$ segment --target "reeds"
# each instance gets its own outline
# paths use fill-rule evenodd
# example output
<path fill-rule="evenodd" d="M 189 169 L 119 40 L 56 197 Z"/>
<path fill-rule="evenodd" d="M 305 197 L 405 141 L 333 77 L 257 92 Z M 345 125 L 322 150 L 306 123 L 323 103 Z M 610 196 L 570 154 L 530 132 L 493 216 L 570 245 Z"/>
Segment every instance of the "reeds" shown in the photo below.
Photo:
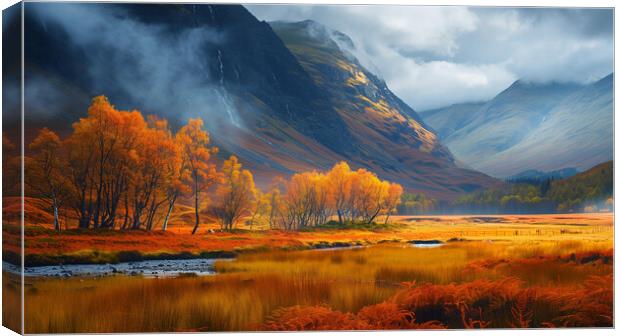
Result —
<path fill-rule="evenodd" d="M 235 260 L 216 263 L 219 275 L 204 277 L 163 278 L 117 277 L 70 279 L 27 279 L 26 304 L 26 333 L 85 332 L 210 331 L 308 329 L 350 329 L 427 328 L 570 326 L 610 326 L 612 257 L 610 242 L 581 242 L 577 243 L 533 242 L 461 242 L 430 249 L 419 249 L 403 244 L 384 244 L 366 248 L 324 251 L 272 251 L 242 254 Z M 317 320 L 303 320 L 310 310 L 316 311 Z"/>

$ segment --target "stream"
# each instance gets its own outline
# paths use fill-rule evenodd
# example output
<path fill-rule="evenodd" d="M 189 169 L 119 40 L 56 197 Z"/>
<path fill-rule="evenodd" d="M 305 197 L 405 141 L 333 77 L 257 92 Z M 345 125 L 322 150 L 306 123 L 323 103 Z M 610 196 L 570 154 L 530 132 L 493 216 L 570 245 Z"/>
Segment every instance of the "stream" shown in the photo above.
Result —
<path fill-rule="evenodd" d="M 144 261 L 126 262 L 114 264 L 76 264 L 43 266 L 25 267 L 24 277 L 61 277 L 66 278 L 80 276 L 92 277 L 120 275 L 152 277 L 207 276 L 217 274 L 214 266 L 217 261 L 231 261 L 235 258 L 198 258 L 192 259 L 148 260 Z M 418 248 L 433 248 L 442 246 L 444 242 L 436 241 L 409 241 L 411 247 Z M 329 247 L 322 247 L 313 249 L 312 251 L 327 251 L 362 248 L 367 246 L 331 246 Z M 2 266 L 3 270 L 15 274 L 20 274 L 20 267 L 10 263 L 3 261 Z"/>
<path fill-rule="evenodd" d="M 147 277 L 173 277 L 187 275 L 192 275 L 203 276 L 216 274 L 214 267 L 216 261 L 234 259 L 214 259 L 201 258 L 197 259 L 171 260 L 152 260 L 120 263 L 116 264 L 76 264 L 47 266 L 25 267 L 24 275 L 27 277 L 57 277 L 90 276 L 129 275 L 141 275 Z M 3 270 L 13 273 L 20 274 L 20 268 L 7 262 L 3 262 Z"/>

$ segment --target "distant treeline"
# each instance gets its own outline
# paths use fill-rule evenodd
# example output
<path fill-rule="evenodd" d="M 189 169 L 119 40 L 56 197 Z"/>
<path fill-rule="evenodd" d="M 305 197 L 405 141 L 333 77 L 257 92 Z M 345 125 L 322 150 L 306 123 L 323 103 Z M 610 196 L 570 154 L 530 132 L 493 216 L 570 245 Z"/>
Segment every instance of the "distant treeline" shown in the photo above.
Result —
<path fill-rule="evenodd" d="M 512 180 L 501 185 L 472 192 L 462 196 L 452 202 L 442 202 L 417 194 L 405 194 L 399 207 L 399 214 L 407 214 L 490 213 L 550 213 L 611 211 L 613 207 L 613 162 L 611 161 L 596 166 L 587 171 L 565 179 L 556 180 L 552 178 L 544 179 L 524 179 Z"/>

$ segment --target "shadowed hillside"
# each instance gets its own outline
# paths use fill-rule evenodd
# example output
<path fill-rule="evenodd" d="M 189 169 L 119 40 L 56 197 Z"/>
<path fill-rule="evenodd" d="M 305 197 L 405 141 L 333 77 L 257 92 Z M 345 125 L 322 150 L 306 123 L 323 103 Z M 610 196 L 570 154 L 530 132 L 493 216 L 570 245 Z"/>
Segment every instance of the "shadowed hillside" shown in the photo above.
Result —
<path fill-rule="evenodd" d="M 316 84 L 327 92 L 331 104 L 348 126 L 359 152 L 358 156 L 352 158 L 354 163 L 370 169 L 412 188 L 424 190 L 429 194 L 442 197 L 452 194 L 475 189 L 494 182 L 487 177 L 474 171 L 458 168 L 452 155 L 446 147 L 442 145 L 436 134 L 425 124 L 415 111 L 390 91 L 385 82 L 364 68 L 351 53 L 355 48 L 352 41 L 344 34 L 332 30 L 316 22 L 310 20 L 296 23 L 284 22 L 271 22 L 273 28 L 311 76 Z"/>

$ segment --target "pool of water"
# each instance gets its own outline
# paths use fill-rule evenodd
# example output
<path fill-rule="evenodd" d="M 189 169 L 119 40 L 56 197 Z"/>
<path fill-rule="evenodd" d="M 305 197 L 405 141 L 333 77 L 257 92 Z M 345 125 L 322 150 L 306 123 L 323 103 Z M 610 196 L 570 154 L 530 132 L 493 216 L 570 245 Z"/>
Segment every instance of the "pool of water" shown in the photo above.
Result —
<path fill-rule="evenodd" d="M 414 241 L 410 241 L 410 243 L 413 247 L 418 248 L 436 248 L 444 245 L 445 243 L 441 241 L 437 240 L 412 240 Z"/>
<path fill-rule="evenodd" d="M 436 248 L 444 245 L 444 243 L 438 243 L 420 244 L 415 244 L 415 243 L 411 245 L 416 248 Z"/>

